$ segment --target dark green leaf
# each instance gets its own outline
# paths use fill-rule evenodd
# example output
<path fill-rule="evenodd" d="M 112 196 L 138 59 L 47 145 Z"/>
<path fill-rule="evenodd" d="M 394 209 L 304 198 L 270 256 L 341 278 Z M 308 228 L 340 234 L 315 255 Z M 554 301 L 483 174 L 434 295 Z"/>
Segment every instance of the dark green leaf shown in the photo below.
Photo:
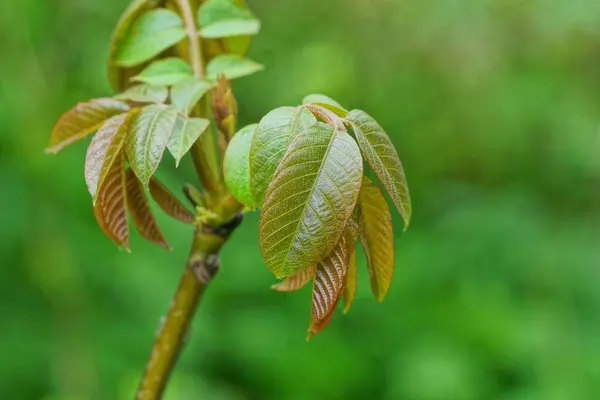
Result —
<path fill-rule="evenodd" d="M 189 115 L 191 111 L 202 97 L 205 94 L 211 89 L 212 85 L 206 81 L 193 78 L 181 81 L 171 88 L 171 103 L 174 105 L 185 114 Z"/>
<path fill-rule="evenodd" d="M 359 110 L 353 110 L 348 113 L 346 119 L 351 122 L 357 140 L 360 148 L 364 156 L 378 177 L 381 181 L 396 207 L 405 220 L 405 229 L 409 226 L 412 210 L 410 196 L 405 174 L 396 150 L 388 136 L 377 122 L 373 118 L 363 111 Z"/>
<path fill-rule="evenodd" d="M 186 32 L 183 26 L 183 22 L 179 16 L 173 11 L 161 8 L 146 12 L 133 22 L 125 37 L 116 51 L 114 58 L 115 65 L 126 67 L 131 67 L 142 63 L 151 59 L 166 49 L 174 45 L 186 37 Z"/>
<path fill-rule="evenodd" d="M 241 77 L 251 75 L 265 68 L 261 65 L 251 60 L 234 54 L 228 54 L 222 55 L 216 57 L 209 62 L 206 69 L 207 73 L 207 79 L 216 80 L 219 75 L 223 75 L 229 80 L 235 79 Z"/>
<path fill-rule="evenodd" d="M 181 159 L 189 150 L 193 144 L 197 141 L 201 134 L 209 127 L 210 123 L 209 119 L 197 118 L 189 118 L 178 115 L 176 121 L 174 130 L 168 142 L 168 149 L 175 159 L 176 161 L 176 166 L 178 166 Z"/>
<path fill-rule="evenodd" d="M 168 90 L 165 86 L 141 84 L 128 88 L 126 91 L 115 96 L 116 99 L 127 100 L 142 103 L 164 103 L 168 97 Z"/>
<path fill-rule="evenodd" d="M 343 233 L 346 224 L 354 209 L 360 189 L 363 171 L 362 160 L 358 147 L 353 139 L 344 131 L 335 131 L 331 126 L 321 123 L 315 123 L 293 140 L 285 156 L 277 169 L 272 182 L 268 189 L 261 215 L 259 231 L 262 254 L 266 264 L 277 277 L 286 277 L 320 261 L 331 252 Z"/>
<path fill-rule="evenodd" d="M 169 86 L 174 85 L 184 80 L 193 76 L 192 70 L 189 64 L 180 58 L 173 57 L 154 61 L 139 74 L 133 77 L 132 80 L 154 85 L 165 85 Z"/>
<path fill-rule="evenodd" d="M 245 127 L 240 130 L 234 135 L 227 148 L 224 159 L 224 174 L 226 185 L 233 196 L 241 203 L 250 208 L 254 208 L 256 204 L 253 196 L 250 182 L 249 159 L 250 150 L 255 132 L 258 125 L 254 124 Z"/>
<path fill-rule="evenodd" d="M 174 106 L 158 105 L 151 105 L 142 109 L 131 122 L 130 131 L 126 143 L 126 147 L 127 157 L 132 168 L 142 183 L 147 187 L 151 177 L 155 172 L 163 156 L 164 151 L 171 136 L 175 128 L 175 124 L 177 117 L 177 110 Z"/>
<path fill-rule="evenodd" d="M 316 118 L 306 108 L 280 107 L 270 112 L 262 118 L 255 133 L 250 153 L 250 166 L 251 182 L 254 198 L 258 207 L 262 205 L 268 187 L 279 164 L 293 139 L 299 134 L 307 130 L 309 126 L 317 122 Z"/>

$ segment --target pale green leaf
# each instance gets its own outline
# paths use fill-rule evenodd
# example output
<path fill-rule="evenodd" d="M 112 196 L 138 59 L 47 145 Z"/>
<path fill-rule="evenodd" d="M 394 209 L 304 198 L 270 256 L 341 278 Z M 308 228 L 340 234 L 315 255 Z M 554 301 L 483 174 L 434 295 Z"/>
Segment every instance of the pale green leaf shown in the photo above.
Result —
<path fill-rule="evenodd" d="M 119 66 L 130 67 L 140 64 L 151 59 L 156 56 L 164 50 L 176 44 L 186 37 L 186 32 L 183 26 L 183 22 L 179 16 L 173 11 L 163 8 L 159 8 L 145 13 L 138 18 L 131 26 L 116 52 L 114 59 L 114 63 Z"/>
<path fill-rule="evenodd" d="M 192 70 L 189 64 L 180 58 L 173 57 L 154 61 L 139 74 L 130 79 L 132 80 L 154 85 L 165 85 L 169 86 L 174 85 L 184 80 L 193 76 Z"/>
<path fill-rule="evenodd" d="M 223 165 L 225 182 L 232 195 L 241 203 L 250 208 L 254 208 L 256 204 L 252 193 L 250 181 L 249 160 L 250 149 L 255 132 L 258 125 L 253 124 L 240 129 L 233 137 L 229 143 L 226 150 Z"/>
<path fill-rule="evenodd" d="M 251 19 L 255 18 L 251 11 L 237 4 L 232 0 L 206 0 L 199 9 L 197 18 L 199 26 L 203 28 L 222 21 L 230 20 Z"/>
<path fill-rule="evenodd" d="M 390 210 L 380 189 L 365 176 L 359 196 L 359 214 L 360 240 L 366 256 L 371 286 L 373 292 L 378 301 L 383 301 L 388 291 L 392 280 L 394 269 L 394 240 Z"/>
<path fill-rule="evenodd" d="M 168 90 L 166 86 L 142 84 L 130 87 L 122 93 L 118 94 L 114 96 L 116 99 L 132 101 L 142 103 L 164 103 L 168 97 Z"/>
<path fill-rule="evenodd" d="M 233 54 L 228 54 L 222 55 L 216 57 L 209 62 L 206 68 L 207 78 L 215 81 L 219 75 L 224 75 L 229 80 L 235 79 L 241 77 L 251 75 L 265 68 L 264 66 L 249 59 Z"/>
<path fill-rule="evenodd" d="M 364 156 L 384 186 L 391 198 L 394 204 L 405 221 L 405 229 L 409 226 L 412 209 L 408 186 L 403 168 L 397 152 L 393 144 L 386 133 L 381 127 L 373 118 L 363 111 L 359 110 L 353 110 L 348 113 L 346 119 L 351 122 L 357 140 L 360 148 Z"/>
<path fill-rule="evenodd" d="M 178 115 L 176 121 L 174 130 L 169 140 L 167 147 L 170 152 L 176 160 L 176 166 L 178 166 L 181 159 L 189 150 L 193 144 L 197 141 L 201 134 L 209 127 L 210 123 L 209 119 L 197 118 L 190 118 Z"/>
<path fill-rule="evenodd" d="M 331 126 L 321 123 L 315 123 L 293 140 L 285 156 L 277 169 L 272 182 L 268 189 L 261 215 L 259 231 L 262 255 L 267 267 L 278 277 L 290 276 L 299 270 L 316 264 L 331 252 L 343 233 L 345 226 L 355 207 L 362 180 L 363 168 L 360 151 L 354 140 L 344 131 L 335 131 Z"/>
<path fill-rule="evenodd" d="M 336 114 L 341 117 L 345 117 L 348 112 L 343 106 L 336 101 L 327 96 L 320 94 L 310 94 L 303 98 L 302 104 L 315 104 L 323 107 L 328 109 Z"/>
<path fill-rule="evenodd" d="M 309 126 L 318 122 L 313 114 L 301 107 L 280 107 L 270 112 L 261 119 L 254 137 L 250 153 L 250 164 L 251 184 L 255 200 L 258 207 L 262 205 L 268 187 L 279 164 L 293 139 L 299 134 L 307 130 Z"/>
<path fill-rule="evenodd" d="M 95 204 L 98 192 L 102 185 L 107 175 L 115 161 L 121 154 L 131 121 L 139 111 L 137 108 L 128 113 L 115 116 L 109 119 L 101 126 L 88 147 L 86 156 L 84 172 L 86 182 L 94 204 Z"/>
<path fill-rule="evenodd" d="M 212 84 L 206 81 L 193 78 L 181 81 L 171 88 L 171 103 L 174 105 L 185 114 L 188 115 L 203 96 L 212 88 Z"/>
<path fill-rule="evenodd" d="M 259 19 L 232 19 L 230 20 L 225 20 L 217 22 L 207 26 L 200 31 L 201 38 L 212 39 L 237 36 L 252 35 L 259 33 L 261 26 Z"/>
<path fill-rule="evenodd" d="M 142 183 L 147 187 L 151 177 L 155 172 L 163 156 L 164 151 L 173 132 L 178 113 L 176 108 L 172 106 L 160 105 L 151 105 L 142 109 L 131 122 L 130 131 L 126 143 L 126 152 L 130 165 Z"/>
<path fill-rule="evenodd" d="M 55 154 L 68 145 L 85 137 L 95 131 L 110 117 L 121 114 L 126 113 L 130 108 L 127 103 L 111 98 L 101 98 L 79 103 L 60 117 L 52 132 L 46 152 Z"/>

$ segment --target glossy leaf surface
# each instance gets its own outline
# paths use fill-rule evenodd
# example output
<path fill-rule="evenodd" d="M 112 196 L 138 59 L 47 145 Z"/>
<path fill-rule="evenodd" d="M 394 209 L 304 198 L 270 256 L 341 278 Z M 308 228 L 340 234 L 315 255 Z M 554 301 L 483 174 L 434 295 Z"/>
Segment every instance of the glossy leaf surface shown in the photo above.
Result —
<path fill-rule="evenodd" d="M 142 63 L 151 59 L 166 49 L 174 45 L 186 37 L 186 32 L 183 26 L 183 22 L 179 16 L 173 11 L 163 8 L 159 8 L 145 13 L 135 20 L 128 30 L 124 38 L 116 50 L 114 57 L 114 61 L 115 65 L 126 67 L 131 67 Z"/>
<path fill-rule="evenodd" d="M 371 286 L 373 292 L 378 301 L 383 301 L 391 284 L 394 270 L 394 240 L 390 210 L 380 189 L 365 176 L 359 197 L 359 210 L 360 240 L 366 256 Z"/>
<path fill-rule="evenodd" d="M 305 132 L 295 138 L 278 168 L 268 189 L 261 215 L 259 231 L 262 255 L 267 266 L 278 277 L 287 277 L 310 265 L 314 265 L 330 253 L 340 238 L 356 203 L 363 173 L 362 161 L 358 147 L 352 138 L 344 131 L 335 131 L 331 126 L 321 123 L 315 123 Z"/>
<path fill-rule="evenodd" d="M 149 188 L 151 196 L 153 199 L 165 213 L 173 218 L 186 223 L 190 223 L 194 222 L 195 218 L 193 214 L 155 177 L 152 177 L 150 181 Z"/>
<path fill-rule="evenodd" d="M 122 152 L 119 157 L 115 160 L 107 175 L 104 183 L 100 189 L 96 203 L 94 207 L 94 214 L 99 225 L 106 235 L 117 244 L 124 247 L 129 251 L 129 231 L 126 208 L 126 197 L 125 170 L 124 168 L 125 160 Z"/>
<path fill-rule="evenodd" d="M 167 146 L 169 151 L 174 157 L 176 162 L 176 166 L 178 166 L 181 159 L 189 150 L 193 144 L 197 141 L 201 134 L 206 131 L 210 124 L 209 119 L 197 118 L 190 118 L 177 115 L 174 130 L 168 142 Z"/>
<path fill-rule="evenodd" d="M 173 86 L 171 90 L 171 102 L 182 112 L 188 116 L 192 110 L 201 98 L 211 89 L 212 85 L 206 81 L 193 78 L 182 81 Z"/>
<path fill-rule="evenodd" d="M 206 70 L 208 79 L 215 80 L 221 75 L 223 75 L 229 80 L 235 79 L 241 77 L 250 75 L 262 70 L 264 66 L 249 59 L 233 54 L 227 54 L 218 56 L 211 60 L 207 65 Z"/>
<path fill-rule="evenodd" d="M 127 100 L 142 103 L 164 103 L 168 97 L 168 90 L 166 86 L 158 85 L 139 84 L 128 88 L 127 90 L 115 96 L 116 99 Z"/>
<path fill-rule="evenodd" d="M 133 77 L 132 80 L 153 85 L 165 85 L 170 86 L 178 83 L 193 76 L 192 70 L 189 64 L 180 58 L 172 57 L 155 61 L 154 61 L 139 74 Z"/>
<path fill-rule="evenodd" d="M 122 157 L 121 153 L 129 130 L 129 126 L 132 118 L 136 115 L 138 110 L 133 110 L 126 114 L 121 114 L 108 119 L 99 129 L 97 133 L 92 140 L 87 150 L 84 173 L 86 182 L 94 203 L 96 202 L 98 190 L 102 185 L 112 166 L 118 158 Z"/>
<path fill-rule="evenodd" d="M 250 151 L 250 169 L 252 190 L 258 207 L 262 205 L 268 187 L 279 164 L 293 139 L 300 133 L 306 131 L 309 127 L 317 122 L 316 118 L 305 108 L 281 107 L 270 112 L 262 118 L 256 131 Z"/>
<path fill-rule="evenodd" d="M 132 168 L 142 183 L 147 186 L 151 177 L 155 172 L 163 156 L 164 151 L 175 127 L 177 115 L 177 110 L 174 106 L 158 105 L 151 105 L 142 109 L 135 117 L 132 121 L 130 127 L 130 133 L 126 142 L 126 147 L 127 157 Z"/>
<path fill-rule="evenodd" d="M 170 248 L 165 239 L 157 223 L 148 203 L 143 186 L 133 171 L 129 168 L 126 173 L 126 182 L 127 204 L 130 213 L 135 227 L 141 235 L 149 241 L 169 250 Z"/>
<path fill-rule="evenodd" d="M 233 137 L 226 150 L 223 166 L 225 182 L 232 195 L 241 203 L 250 208 L 255 208 L 255 203 L 250 182 L 249 157 L 251 144 L 258 124 L 253 124 L 240 129 Z"/>
<path fill-rule="evenodd" d="M 354 131 L 361 150 L 364 156 L 382 183 L 389 194 L 394 204 L 405 221 L 405 227 L 409 226 L 412 210 L 410 196 L 405 174 L 396 150 L 388 136 L 377 122 L 373 118 L 363 111 L 359 110 L 351 110 L 346 117 L 347 120 L 352 122 Z"/>
<path fill-rule="evenodd" d="M 101 98 L 79 103 L 60 117 L 52 132 L 46 152 L 55 154 L 63 148 L 72 143 L 85 137 L 95 131 L 108 119 L 116 115 L 126 113 L 130 108 L 127 103 L 111 98 Z"/>
<path fill-rule="evenodd" d="M 315 272 L 315 266 L 310 266 L 306 268 L 299 271 L 295 274 L 271 286 L 272 289 L 278 291 L 282 292 L 286 292 L 295 291 L 300 289 L 310 282 Z"/>

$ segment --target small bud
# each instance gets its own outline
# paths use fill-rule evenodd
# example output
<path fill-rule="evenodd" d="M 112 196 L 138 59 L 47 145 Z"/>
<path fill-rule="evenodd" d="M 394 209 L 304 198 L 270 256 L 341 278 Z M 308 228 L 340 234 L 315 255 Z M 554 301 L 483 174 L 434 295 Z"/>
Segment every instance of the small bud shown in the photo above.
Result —
<path fill-rule="evenodd" d="M 235 133 L 235 131 L 238 109 L 237 102 L 235 98 L 229 82 L 223 75 L 219 76 L 217 86 L 213 91 L 212 102 L 213 111 L 216 124 L 219 131 L 224 137 L 225 141 L 228 143 Z"/>

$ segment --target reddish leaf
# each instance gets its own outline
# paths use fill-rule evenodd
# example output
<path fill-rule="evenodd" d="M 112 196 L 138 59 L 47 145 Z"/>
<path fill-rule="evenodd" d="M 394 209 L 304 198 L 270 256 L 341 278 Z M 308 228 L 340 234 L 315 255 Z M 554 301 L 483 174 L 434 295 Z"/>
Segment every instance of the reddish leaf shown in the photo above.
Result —
<path fill-rule="evenodd" d="M 344 313 L 346 313 L 350 310 L 355 298 L 357 287 L 357 272 L 356 249 L 356 237 L 347 229 L 346 233 L 347 241 L 348 261 L 348 265 L 343 292 L 344 308 Z"/>
<path fill-rule="evenodd" d="M 282 292 L 286 292 L 298 290 L 307 284 L 312 278 L 315 272 L 314 266 L 310 266 L 304 269 L 289 277 L 271 286 L 271 290 L 272 289 Z"/>
<path fill-rule="evenodd" d="M 111 98 L 101 98 L 79 103 L 73 108 L 61 116 L 53 130 L 50 139 L 46 152 L 55 154 L 63 148 L 72 143 L 85 137 L 95 131 L 102 125 L 104 121 L 113 116 L 127 112 L 130 108 L 127 103 Z"/>
<path fill-rule="evenodd" d="M 328 326 L 335 313 L 335 309 L 339 301 L 340 297 L 338 297 L 330 312 L 321 320 L 317 322 L 311 322 L 309 327 L 307 336 L 307 340 L 309 340 L 318 333 Z"/>
<path fill-rule="evenodd" d="M 94 213 L 98 223 L 103 231 L 109 238 L 129 251 L 129 232 L 126 208 L 125 173 L 124 166 L 124 154 L 121 153 L 112 166 L 107 175 L 104 183 L 99 192 L 97 201 L 94 207 Z"/>
<path fill-rule="evenodd" d="M 149 185 L 150 194 L 154 200 L 167 215 L 186 223 L 193 223 L 196 217 L 156 178 L 152 176 Z"/>
<path fill-rule="evenodd" d="M 143 186 L 133 171 L 129 168 L 126 173 L 127 197 L 127 205 L 131 215 L 134 224 L 140 234 L 150 242 L 155 243 L 170 251 L 170 247 L 166 242 L 163 235 L 158 226 L 149 206 L 144 190 Z"/>

